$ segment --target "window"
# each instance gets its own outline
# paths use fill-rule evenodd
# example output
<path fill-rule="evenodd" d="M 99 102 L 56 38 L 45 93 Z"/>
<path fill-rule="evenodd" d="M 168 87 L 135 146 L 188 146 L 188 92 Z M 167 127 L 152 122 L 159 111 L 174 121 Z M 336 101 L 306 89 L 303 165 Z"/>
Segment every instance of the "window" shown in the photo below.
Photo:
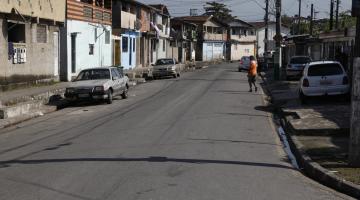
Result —
<path fill-rule="evenodd" d="M 166 51 L 166 40 L 163 40 L 163 51 Z"/>
<path fill-rule="evenodd" d="M 123 37 L 122 40 L 122 51 L 124 52 L 128 52 L 128 37 Z"/>
<path fill-rule="evenodd" d="M 47 26 L 45 25 L 37 25 L 36 34 L 37 42 L 40 43 L 47 43 Z"/>
<path fill-rule="evenodd" d="M 17 24 L 9 22 L 8 23 L 8 28 L 7 26 L 8 34 L 8 42 L 19 43 L 25 43 L 25 37 L 26 39 L 25 32 L 25 24 Z"/>
<path fill-rule="evenodd" d="M 232 35 L 236 35 L 236 30 L 234 29 L 232 29 Z"/>
<path fill-rule="evenodd" d="M 117 69 L 112 68 L 111 71 L 113 79 L 114 77 L 119 78 L 120 78 L 120 75 Z"/>
<path fill-rule="evenodd" d="M 94 44 L 89 44 L 89 55 L 94 55 Z"/>
<path fill-rule="evenodd" d="M 308 76 L 325 76 L 340 75 L 344 73 L 343 70 L 339 64 L 322 64 L 318 65 L 313 65 L 309 67 L 308 72 Z"/>
<path fill-rule="evenodd" d="M 105 44 L 110 44 L 110 31 L 105 31 Z"/>
<path fill-rule="evenodd" d="M 136 50 L 136 47 L 135 38 L 133 38 L 133 52 L 137 51 Z"/>

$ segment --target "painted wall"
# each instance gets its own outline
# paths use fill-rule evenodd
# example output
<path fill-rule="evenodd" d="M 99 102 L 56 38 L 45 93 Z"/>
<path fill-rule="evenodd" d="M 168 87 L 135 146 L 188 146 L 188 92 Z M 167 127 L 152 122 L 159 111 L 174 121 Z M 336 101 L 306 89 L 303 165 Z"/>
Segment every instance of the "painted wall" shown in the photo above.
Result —
<path fill-rule="evenodd" d="M 11 13 L 13 8 L 17 9 L 22 15 L 37 17 L 44 19 L 55 20 L 53 21 L 64 22 L 65 20 L 65 0 L 55 0 L 51 1 L 47 0 L 28 0 L 24 1 L 16 0 L 0 0 L 0 13 Z"/>
<path fill-rule="evenodd" d="M 264 54 L 265 45 L 264 41 L 265 37 L 265 27 L 263 27 L 257 30 L 258 55 L 261 56 Z M 274 50 L 275 46 L 275 42 L 274 42 L 273 38 L 276 34 L 276 25 L 274 24 L 270 24 L 268 30 L 269 46 L 269 50 Z M 282 35 L 284 36 L 290 34 L 290 30 L 288 28 L 284 27 L 282 27 Z"/>
<path fill-rule="evenodd" d="M 164 38 L 160 38 L 158 43 L 157 46 L 157 59 L 167 58 L 167 50 L 169 43 L 168 45 L 169 41 L 168 40 Z M 164 45 L 165 43 L 165 50 L 164 48 L 163 44 Z"/>
<path fill-rule="evenodd" d="M 67 76 L 68 80 L 71 80 L 71 77 L 76 76 L 81 70 L 89 68 L 106 66 L 110 66 L 112 63 L 112 56 L 111 33 L 111 26 L 104 26 L 107 31 L 109 31 L 110 37 L 110 42 L 106 45 L 105 38 L 106 34 L 103 27 L 99 24 L 92 24 L 85 22 L 74 20 L 67 20 L 67 30 L 66 34 L 67 40 Z M 71 40 L 71 33 L 78 35 L 76 37 L 76 71 L 72 73 L 72 69 Z M 89 56 L 90 44 L 94 44 L 94 54 Z"/>
<path fill-rule="evenodd" d="M 20 44 L 26 48 L 26 62 L 19 64 L 13 64 L 13 57 L 9 58 L 8 49 L 8 24 L 4 17 L 6 16 L 0 14 L 0 75 L 0 84 L 12 83 L 27 82 L 33 81 L 41 79 L 54 78 L 59 74 L 57 69 L 55 73 L 54 44 L 54 32 L 58 33 L 59 27 L 47 25 L 46 43 L 38 43 L 36 39 L 36 32 L 37 24 L 25 24 L 25 43 Z"/>
<path fill-rule="evenodd" d="M 209 61 L 223 59 L 224 55 L 224 43 L 218 42 L 204 42 L 203 45 L 203 61 Z"/>
<path fill-rule="evenodd" d="M 121 39 L 121 53 L 122 51 L 121 60 L 121 64 L 124 68 L 125 69 L 135 68 L 137 65 L 137 40 L 139 33 L 137 32 L 129 31 L 124 34 L 122 34 Z M 127 48 L 126 50 L 123 48 L 125 44 L 124 43 L 126 37 L 127 39 Z"/>

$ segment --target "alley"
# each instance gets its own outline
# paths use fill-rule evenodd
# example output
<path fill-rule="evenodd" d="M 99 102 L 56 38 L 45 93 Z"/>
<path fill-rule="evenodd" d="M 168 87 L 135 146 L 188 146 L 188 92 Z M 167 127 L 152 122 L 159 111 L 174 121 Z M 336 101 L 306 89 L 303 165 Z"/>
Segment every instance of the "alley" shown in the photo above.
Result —
<path fill-rule="evenodd" d="M 129 94 L 130 98 L 125 100 L 117 100 L 111 105 L 78 105 L 0 131 L 0 199 L 8 200 L 39 199 L 65 200 L 80 199 L 88 200 L 125 199 L 163 200 L 256 199 L 350 199 L 305 177 L 288 163 L 280 142 L 271 121 L 270 114 L 265 111 L 262 92 L 248 94 L 247 74 L 238 72 L 236 64 L 223 64 L 184 74 L 180 79 L 169 79 L 157 80 L 134 88 Z"/>

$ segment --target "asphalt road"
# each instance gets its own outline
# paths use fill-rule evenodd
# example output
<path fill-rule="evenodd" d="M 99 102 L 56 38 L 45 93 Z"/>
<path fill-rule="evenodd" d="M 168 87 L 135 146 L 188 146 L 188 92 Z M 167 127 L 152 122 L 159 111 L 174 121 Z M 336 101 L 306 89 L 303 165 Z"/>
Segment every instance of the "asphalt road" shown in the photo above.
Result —
<path fill-rule="evenodd" d="M 110 199 L 141 200 L 180 200 L 285 199 L 350 199 L 345 196 L 323 186 L 305 177 L 288 163 L 280 142 L 264 105 L 262 92 L 248 93 L 248 86 L 245 73 L 236 72 L 236 66 L 230 64 L 214 66 L 185 74 L 178 80 L 172 79 L 158 80 L 134 87 L 128 100 L 117 100 L 111 105 L 80 105 L 65 109 L 0 131 L 0 199 L 9 200 L 41 199 L 62 200 L 106 200 Z"/>

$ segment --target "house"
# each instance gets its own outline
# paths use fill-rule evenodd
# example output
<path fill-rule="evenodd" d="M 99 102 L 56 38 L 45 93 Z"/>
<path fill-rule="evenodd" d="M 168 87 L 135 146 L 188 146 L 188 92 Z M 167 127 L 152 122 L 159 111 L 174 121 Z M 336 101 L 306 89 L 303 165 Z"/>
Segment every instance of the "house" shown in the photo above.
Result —
<path fill-rule="evenodd" d="M 251 24 L 256 29 L 257 47 L 257 55 L 260 57 L 264 56 L 265 50 L 265 30 L 266 26 L 265 22 L 252 22 L 248 24 Z M 268 42 L 267 40 L 268 48 L 268 53 L 274 52 L 276 49 L 276 43 L 274 39 L 274 37 L 276 34 L 276 22 L 269 22 L 268 25 Z M 282 36 L 285 36 L 290 34 L 290 30 L 287 26 L 283 25 L 281 27 L 281 32 Z"/>
<path fill-rule="evenodd" d="M 137 47 L 140 36 L 141 23 L 139 19 L 141 15 L 140 8 L 137 2 L 122 0 L 114 0 L 112 8 L 113 16 L 112 23 L 114 39 L 114 65 L 120 65 L 126 69 L 135 68 L 137 65 L 137 58 L 138 54 L 137 51 Z"/>
<path fill-rule="evenodd" d="M 156 31 L 157 37 L 157 38 L 152 40 L 151 45 L 153 52 L 152 56 L 151 57 L 151 63 L 155 63 L 157 59 L 166 58 L 168 58 L 170 53 L 169 49 L 170 47 L 170 14 L 166 6 L 161 4 L 158 4 L 154 5 L 149 5 L 152 7 L 156 9 L 157 11 L 152 14 L 151 19 L 151 24 L 152 30 Z"/>
<path fill-rule="evenodd" d="M 236 60 L 240 60 L 243 56 L 247 56 L 256 55 L 257 53 L 257 42 L 256 31 L 254 27 L 250 24 L 238 19 L 236 19 L 228 23 L 229 27 L 229 35 L 230 41 L 228 42 L 227 55 L 227 59 L 232 61 Z"/>
<path fill-rule="evenodd" d="M 112 46 L 111 42 L 112 22 L 112 0 L 66 0 L 67 3 L 66 8 L 66 21 L 65 26 L 61 30 L 61 56 L 62 63 L 61 64 L 61 76 L 63 81 L 69 81 L 81 71 L 81 70 L 94 67 L 110 66 L 112 63 Z"/>
<path fill-rule="evenodd" d="M 40 80 L 59 80 L 59 46 L 59 27 L 63 26 L 65 22 L 65 0 L 49 1 L 28 0 L 25 1 L 1 1 L 0 12 L 0 85 L 5 85 L 21 83 L 29 83 L 36 82 Z"/>
<path fill-rule="evenodd" d="M 228 40 L 227 29 L 228 27 L 226 23 L 221 22 L 212 16 L 188 16 L 184 17 L 179 17 L 179 19 L 198 25 L 198 36 L 196 50 L 196 61 L 207 61 L 220 60 L 225 58 L 226 50 L 226 43 Z"/>
<path fill-rule="evenodd" d="M 187 22 L 181 19 L 177 18 L 173 18 L 172 20 L 171 18 L 171 38 L 172 40 L 170 50 L 171 48 L 171 53 L 170 57 L 174 58 L 180 62 L 184 63 L 187 62 L 194 61 L 195 59 L 195 54 L 196 56 L 195 50 L 197 38 L 197 25 L 193 23 Z"/>

